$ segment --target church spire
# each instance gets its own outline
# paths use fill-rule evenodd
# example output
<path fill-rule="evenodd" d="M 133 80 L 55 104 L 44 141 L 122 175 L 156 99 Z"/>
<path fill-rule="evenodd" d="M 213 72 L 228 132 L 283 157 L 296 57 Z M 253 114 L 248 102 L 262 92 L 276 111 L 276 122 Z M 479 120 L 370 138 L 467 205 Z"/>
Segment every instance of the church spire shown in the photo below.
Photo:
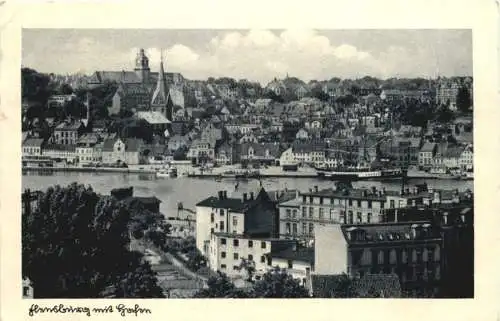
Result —
<path fill-rule="evenodd" d="M 158 111 L 165 115 L 170 122 L 172 119 L 172 114 L 173 104 L 165 76 L 163 61 L 163 53 L 161 53 L 160 66 L 157 83 L 155 90 L 154 90 L 151 102 L 151 109 L 154 111 Z"/>

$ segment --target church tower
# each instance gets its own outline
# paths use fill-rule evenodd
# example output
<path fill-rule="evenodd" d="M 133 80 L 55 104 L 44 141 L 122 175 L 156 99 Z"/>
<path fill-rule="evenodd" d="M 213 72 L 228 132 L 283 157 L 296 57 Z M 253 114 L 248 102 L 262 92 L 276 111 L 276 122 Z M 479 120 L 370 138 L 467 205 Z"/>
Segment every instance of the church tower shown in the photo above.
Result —
<path fill-rule="evenodd" d="M 165 78 L 165 74 L 163 64 L 163 57 L 162 55 L 160 65 L 160 70 L 158 76 L 157 84 L 152 96 L 151 105 L 151 110 L 159 112 L 166 116 L 169 121 L 172 121 L 173 111 L 173 102 L 171 98 L 169 89 Z"/>
<path fill-rule="evenodd" d="M 145 53 L 144 49 L 140 49 L 140 50 L 137 55 L 136 60 L 136 65 L 134 70 L 136 74 L 142 83 L 146 83 L 149 81 L 150 75 L 149 60 Z"/>

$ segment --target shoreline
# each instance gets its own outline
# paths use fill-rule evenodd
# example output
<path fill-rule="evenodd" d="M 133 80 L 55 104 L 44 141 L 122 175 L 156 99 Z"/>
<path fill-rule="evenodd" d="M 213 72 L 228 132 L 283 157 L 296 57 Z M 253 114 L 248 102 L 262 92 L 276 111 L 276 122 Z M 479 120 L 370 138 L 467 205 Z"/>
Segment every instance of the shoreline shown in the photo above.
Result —
<path fill-rule="evenodd" d="M 22 172 L 70 172 L 93 173 L 113 173 L 136 174 L 156 174 L 156 169 L 132 168 L 93 167 L 46 167 L 22 166 Z M 309 179 L 314 178 L 321 179 L 316 173 L 292 172 L 283 172 L 279 173 L 261 173 L 255 177 L 251 176 L 247 179 L 284 178 L 292 178 L 296 179 L 305 178 Z M 448 180 L 456 180 L 469 181 L 474 179 L 472 178 L 462 178 L 448 177 L 429 175 L 422 175 L 418 173 L 408 173 L 407 179 L 425 179 Z M 224 179 L 234 179 L 237 177 L 225 177 L 219 173 L 204 173 L 188 172 L 186 177 L 202 179 L 215 179 L 219 178 Z M 389 180 L 400 179 L 400 177 L 390 178 L 383 178 L 377 177 L 375 178 L 371 178 L 355 179 L 358 180 Z"/>

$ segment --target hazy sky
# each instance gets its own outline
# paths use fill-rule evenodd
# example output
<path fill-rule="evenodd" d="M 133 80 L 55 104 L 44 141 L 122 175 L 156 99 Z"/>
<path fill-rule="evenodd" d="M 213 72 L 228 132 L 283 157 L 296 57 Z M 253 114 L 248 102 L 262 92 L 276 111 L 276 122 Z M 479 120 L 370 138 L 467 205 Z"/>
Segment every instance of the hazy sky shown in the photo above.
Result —
<path fill-rule="evenodd" d="M 42 72 L 65 73 L 83 72 L 89 74 L 96 70 L 132 70 L 138 48 L 144 48 L 149 56 L 151 69 L 157 72 L 161 48 L 167 52 L 166 71 L 181 72 L 187 79 L 203 79 L 224 76 L 267 82 L 275 77 L 295 76 L 307 81 L 312 79 L 353 78 L 369 75 L 382 78 L 401 77 L 472 76 L 472 32 L 468 30 L 219 30 L 207 29 L 203 30 L 89 29 L 23 29 L 22 65 Z"/>

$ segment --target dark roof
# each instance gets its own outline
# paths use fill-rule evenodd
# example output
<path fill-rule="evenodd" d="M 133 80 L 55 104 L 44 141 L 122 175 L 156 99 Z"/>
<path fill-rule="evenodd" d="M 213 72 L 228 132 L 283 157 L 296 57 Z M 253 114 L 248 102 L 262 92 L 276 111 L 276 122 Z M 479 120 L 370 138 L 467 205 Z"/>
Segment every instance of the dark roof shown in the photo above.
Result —
<path fill-rule="evenodd" d="M 398 276 L 395 274 L 366 274 L 362 278 L 353 280 L 353 288 L 355 292 L 358 297 L 373 297 L 373 296 L 385 298 L 397 298 L 401 297 L 401 285 Z"/>
<path fill-rule="evenodd" d="M 370 224 L 356 225 L 355 224 L 343 225 L 341 227 L 345 240 L 350 244 L 380 243 L 385 242 L 406 242 L 410 241 L 414 242 L 420 240 L 438 239 L 440 237 L 437 233 L 438 231 L 432 229 L 430 221 L 415 221 L 413 222 L 385 223 Z M 413 235 L 412 231 L 414 227 L 418 228 L 431 228 L 430 233 Z M 350 238 L 348 233 L 354 233 Z"/>
<path fill-rule="evenodd" d="M 324 151 L 326 146 L 324 142 L 316 141 L 305 141 L 307 142 L 299 141 L 295 141 L 292 145 L 292 151 L 295 153 L 303 153 L 316 152 L 320 152 Z"/>
<path fill-rule="evenodd" d="M 227 209 L 234 211 L 240 211 L 246 208 L 246 205 L 249 205 L 250 201 L 244 203 L 241 199 L 231 198 L 221 198 L 212 196 L 205 199 L 197 203 L 196 206 L 200 206 L 207 207 Z"/>
<path fill-rule="evenodd" d="M 43 144 L 44 140 L 40 138 L 29 138 L 24 141 L 23 146 L 39 147 Z"/>
<path fill-rule="evenodd" d="M 370 297 L 393 298 L 397 298 L 401 297 L 401 285 L 398 276 L 395 274 L 367 274 L 360 278 L 349 279 L 346 275 L 322 275 L 312 274 L 311 278 L 313 293 L 315 297 L 322 298 L 347 297 L 365 298 Z"/>
<path fill-rule="evenodd" d="M 274 252 L 271 249 L 271 254 L 272 258 L 277 258 L 289 260 L 307 262 L 314 266 L 314 259 L 315 255 L 314 252 L 314 248 L 298 248 L 294 249 L 293 247 L 278 252 Z"/>
<path fill-rule="evenodd" d="M 346 199 L 374 200 L 379 201 L 385 201 L 387 195 L 399 195 L 398 192 L 389 190 L 385 191 L 380 197 L 379 194 L 374 194 L 371 189 L 341 189 L 337 190 L 332 188 L 328 188 L 322 190 L 310 192 L 301 193 L 301 195 L 308 196 L 338 197 Z"/>

